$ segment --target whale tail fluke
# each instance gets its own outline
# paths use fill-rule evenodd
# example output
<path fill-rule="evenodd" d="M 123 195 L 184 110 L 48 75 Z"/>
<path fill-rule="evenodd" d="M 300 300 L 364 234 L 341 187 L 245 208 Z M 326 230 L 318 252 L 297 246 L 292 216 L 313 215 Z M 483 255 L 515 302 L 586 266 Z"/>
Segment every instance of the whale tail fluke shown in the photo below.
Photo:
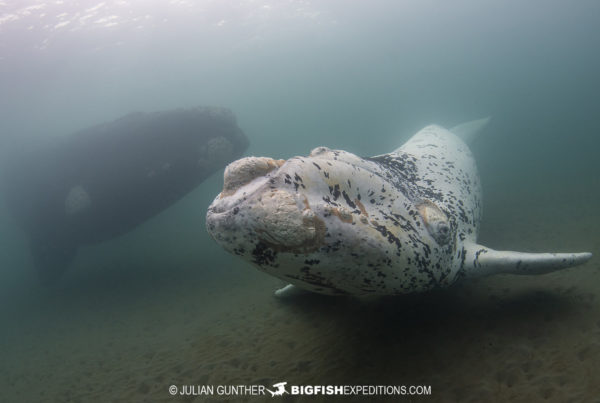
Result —
<path fill-rule="evenodd" d="M 467 122 L 457 125 L 450 129 L 450 133 L 451 132 L 462 139 L 466 144 L 471 144 L 481 131 L 485 127 L 488 125 L 492 117 L 490 116 L 484 118 Z"/>
<path fill-rule="evenodd" d="M 580 265 L 588 261 L 592 256 L 590 252 L 576 253 L 529 253 L 509 251 L 497 251 L 478 244 L 465 245 L 464 267 L 468 277 L 477 277 L 486 275 L 503 273 L 527 275 L 543 274 L 562 269 Z"/>

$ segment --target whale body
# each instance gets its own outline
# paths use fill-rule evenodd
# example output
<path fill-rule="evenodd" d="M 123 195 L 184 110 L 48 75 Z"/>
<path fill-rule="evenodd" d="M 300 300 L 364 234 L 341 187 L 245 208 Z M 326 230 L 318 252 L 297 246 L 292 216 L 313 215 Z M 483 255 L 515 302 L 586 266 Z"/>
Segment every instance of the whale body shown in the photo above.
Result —
<path fill-rule="evenodd" d="M 114 121 L 94 126 L 15 155 L 2 170 L 2 191 L 8 208 L 29 237 L 34 264 L 42 280 L 47 281 L 58 279 L 74 257 L 79 246 L 108 240 L 130 230 L 168 207 L 193 189 L 211 174 L 242 155 L 248 145 L 248 139 L 237 125 L 234 115 L 228 109 L 215 107 L 199 107 L 150 113 L 132 113 Z"/>
<path fill-rule="evenodd" d="M 388 295 L 421 292 L 450 285 L 462 278 L 500 273 L 539 274 L 580 264 L 591 258 L 591 253 L 525 253 L 493 250 L 477 243 L 482 208 L 480 180 L 474 159 L 467 145 L 488 122 L 488 118 L 465 123 L 448 130 L 436 125 L 430 125 L 419 131 L 403 145 L 390 153 L 363 159 L 349 152 L 317 147 L 307 157 L 299 156 L 284 160 L 250 157 L 233 162 L 225 170 L 223 190 L 208 208 L 206 223 L 209 233 L 226 250 L 250 262 L 259 269 L 291 284 L 275 293 L 286 296 L 301 289 L 323 294 Z"/>

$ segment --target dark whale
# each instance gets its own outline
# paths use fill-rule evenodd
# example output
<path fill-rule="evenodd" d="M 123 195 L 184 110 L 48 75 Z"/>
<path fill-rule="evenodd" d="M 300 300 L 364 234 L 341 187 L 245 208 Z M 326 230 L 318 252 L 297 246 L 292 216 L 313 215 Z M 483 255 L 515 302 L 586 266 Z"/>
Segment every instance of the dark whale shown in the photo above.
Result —
<path fill-rule="evenodd" d="M 211 174 L 242 155 L 248 145 L 248 140 L 237 124 L 234 115 L 227 109 L 210 107 L 147 113 L 132 113 L 109 123 L 100 124 L 61 138 L 51 144 L 15 154 L 3 169 L 2 189 L 8 208 L 29 237 L 35 266 L 43 282 L 59 279 L 75 255 L 78 246 L 107 240 L 126 232 L 165 209 L 192 190 Z"/>

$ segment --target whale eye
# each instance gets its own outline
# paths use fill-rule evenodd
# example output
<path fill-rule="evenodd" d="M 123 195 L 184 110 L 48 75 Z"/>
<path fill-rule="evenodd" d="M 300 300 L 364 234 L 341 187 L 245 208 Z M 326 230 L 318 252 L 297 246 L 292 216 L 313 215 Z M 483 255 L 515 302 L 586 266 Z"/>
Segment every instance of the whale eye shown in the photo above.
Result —
<path fill-rule="evenodd" d="M 440 241 L 444 241 L 443 243 L 448 240 L 448 239 L 450 232 L 450 228 L 446 222 L 438 222 L 437 230 L 438 234 L 438 244 Z"/>
<path fill-rule="evenodd" d="M 417 205 L 418 210 L 424 222 L 429 233 L 439 245 L 444 245 L 449 242 L 451 235 L 451 229 L 446 214 L 435 204 L 430 201 L 426 200 Z"/>

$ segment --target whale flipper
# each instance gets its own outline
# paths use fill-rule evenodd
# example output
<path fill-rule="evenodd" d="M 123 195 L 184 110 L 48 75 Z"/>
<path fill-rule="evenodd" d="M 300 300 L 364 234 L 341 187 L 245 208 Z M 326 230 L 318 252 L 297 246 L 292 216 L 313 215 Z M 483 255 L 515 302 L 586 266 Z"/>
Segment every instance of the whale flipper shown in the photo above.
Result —
<path fill-rule="evenodd" d="M 288 284 L 282 288 L 275 291 L 274 295 L 279 298 L 288 298 L 307 293 L 308 291 L 305 290 L 293 285 L 294 284 Z"/>
<path fill-rule="evenodd" d="M 475 244 L 465 244 L 464 251 L 464 268 L 468 277 L 476 277 L 493 274 L 505 273 L 527 275 L 542 274 L 579 265 L 584 263 L 591 259 L 592 254 L 588 252 L 578 253 L 530 253 L 510 251 L 497 251 L 481 245 Z"/>

